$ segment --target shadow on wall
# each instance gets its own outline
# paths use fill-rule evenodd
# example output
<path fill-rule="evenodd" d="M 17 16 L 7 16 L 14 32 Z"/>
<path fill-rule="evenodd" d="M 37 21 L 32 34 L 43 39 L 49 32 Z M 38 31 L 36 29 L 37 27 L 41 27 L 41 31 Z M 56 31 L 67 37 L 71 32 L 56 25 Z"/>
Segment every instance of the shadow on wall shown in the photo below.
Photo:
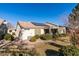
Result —
<path fill-rule="evenodd" d="M 45 51 L 46 55 L 47 56 L 59 56 L 59 52 L 49 49 L 48 49 Z"/>

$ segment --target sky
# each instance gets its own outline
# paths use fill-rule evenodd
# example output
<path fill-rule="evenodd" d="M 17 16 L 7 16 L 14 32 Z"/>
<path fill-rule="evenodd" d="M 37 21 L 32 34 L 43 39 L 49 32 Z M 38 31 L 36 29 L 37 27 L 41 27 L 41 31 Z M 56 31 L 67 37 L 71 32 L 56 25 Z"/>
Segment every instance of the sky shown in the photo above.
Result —
<path fill-rule="evenodd" d="M 16 25 L 17 21 L 21 21 L 32 22 L 41 22 L 42 23 L 49 22 L 59 25 L 64 25 L 68 17 L 68 16 L 72 11 L 72 9 L 78 4 L 72 3 L 15 3 L 17 4 L 13 3 L 0 3 L 0 18 L 1 18 L 8 21 L 9 22 L 10 22 L 14 25 Z"/>

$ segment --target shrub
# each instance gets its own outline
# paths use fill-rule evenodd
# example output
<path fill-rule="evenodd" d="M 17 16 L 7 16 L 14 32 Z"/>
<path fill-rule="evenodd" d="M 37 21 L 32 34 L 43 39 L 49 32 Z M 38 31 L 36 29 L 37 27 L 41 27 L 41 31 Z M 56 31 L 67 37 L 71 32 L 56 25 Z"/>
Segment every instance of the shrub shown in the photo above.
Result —
<path fill-rule="evenodd" d="M 58 38 L 62 37 L 60 38 L 68 36 L 65 34 L 60 34 L 58 33 L 53 35 L 53 39 L 57 40 L 61 40 Z M 64 39 L 63 38 L 63 40 L 64 40 Z"/>
<path fill-rule="evenodd" d="M 14 37 L 10 34 L 6 33 L 8 34 L 5 34 L 4 39 L 6 40 L 13 41 L 14 39 Z"/>
<path fill-rule="evenodd" d="M 60 37 L 64 37 L 68 35 L 66 34 L 62 33 L 64 34 L 59 34 Z"/>
<path fill-rule="evenodd" d="M 4 37 L 5 33 L 4 34 L 2 30 L 0 30 L 0 39 L 1 41 Z"/>
<path fill-rule="evenodd" d="M 79 56 L 79 49 L 77 47 L 73 46 L 65 46 L 67 47 L 62 47 L 59 52 L 59 55 L 62 56 Z"/>
<path fill-rule="evenodd" d="M 0 40 L 4 39 L 4 34 L 2 35 L 0 35 Z"/>
<path fill-rule="evenodd" d="M 53 39 L 56 39 L 60 36 L 56 34 L 54 36 L 53 34 Z"/>
<path fill-rule="evenodd" d="M 52 35 L 48 34 L 44 34 L 39 37 L 43 40 L 48 40 L 52 39 Z"/>
<path fill-rule="evenodd" d="M 12 34 L 13 35 L 15 35 L 14 31 Z"/>
<path fill-rule="evenodd" d="M 41 37 L 38 35 L 36 35 L 32 37 L 30 41 L 33 42 L 34 42 L 39 38 Z"/>

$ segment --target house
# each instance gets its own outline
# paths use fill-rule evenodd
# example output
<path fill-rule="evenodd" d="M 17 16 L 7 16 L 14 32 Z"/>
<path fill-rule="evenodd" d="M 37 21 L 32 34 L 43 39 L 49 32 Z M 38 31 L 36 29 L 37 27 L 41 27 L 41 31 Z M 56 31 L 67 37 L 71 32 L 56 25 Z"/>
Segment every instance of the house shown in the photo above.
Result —
<path fill-rule="evenodd" d="M 5 20 L 1 19 L 0 22 L 0 39 L 2 39 L 2 35 L 3 36 L 7 33 L 11 34 L 12 35 L 16 38 L 17 36 L 16 37 L 17 33 L 16 30 L 13 25 Z"/>
<path fill-rule="evenodd" d="M 16 29 L 14 28 L 8 28 L 7 33 L 10 34 L 15 38 L 17 38 L 17 36 Z"/>
<path fill-rule="evenodd" d="M 46 30 L 50 31 L 48 33 L 52 34 L 52 35 L 57 33 L 62 34 L 66 34 L 66 27 L 64 26 L 59 26 L 55 24 L 47 22 L 45 24 L 49 26 L 49 29 Z"/>
<path fill-rule="evenodd" d="M 7 33 L 10 34 L 15 38 L 17 37 L 16 29 L 9 21 L 7 24 Z"/>
<path fill-rule="evenodd" d="M 65 27 L 60 27 L 57 25 L 50 23 L 46 22 L 48 23 L 43 23 L 29 22 L 17 22 L 16 31 L 18 31 L 17 35 L 20 39 L 25 40 L 27 40 L 28 38 L 28 40 L 32 37 L 36 35 L 40 35 L 49 33 L 50 34 L 52 35 L 57 33 L 58 31 L 60 34 L 65 33 Z"/>
<path fill-rule="evenodd" d="M 64 26 L 59 26 L 58 31 L 59 34 L 64 34 L 62 33 L 66 34 L 66 27 Z"/>
<path fill-rule="evenodd" d="M 18 31 L 18 37 L 23 40 L 28 39 L 30 39 L 32 36 L 44 34 L 44 29 L 48 27 L 47 26 L 43 24 L 31 22 L 17 22 L 16 30 Z"/>
<path fill-rule="evenodd" d="M 52 23 L 46 22 L 45 24 L 50 27 L 44 31 L 48 30 L 48 34 L 49 33 L 52 35 L 58 33 L 58 30 L 59 26 Z"/>

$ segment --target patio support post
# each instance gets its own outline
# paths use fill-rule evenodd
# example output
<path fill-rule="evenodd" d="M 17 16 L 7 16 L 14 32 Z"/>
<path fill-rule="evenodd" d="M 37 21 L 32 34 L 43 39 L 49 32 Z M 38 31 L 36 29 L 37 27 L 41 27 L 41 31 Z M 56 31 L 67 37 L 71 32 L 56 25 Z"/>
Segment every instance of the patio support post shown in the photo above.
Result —
<path fill-rule="evenodd" d="M 51 26 L 49 29 L 49 34 L 52 35 Z"/>

